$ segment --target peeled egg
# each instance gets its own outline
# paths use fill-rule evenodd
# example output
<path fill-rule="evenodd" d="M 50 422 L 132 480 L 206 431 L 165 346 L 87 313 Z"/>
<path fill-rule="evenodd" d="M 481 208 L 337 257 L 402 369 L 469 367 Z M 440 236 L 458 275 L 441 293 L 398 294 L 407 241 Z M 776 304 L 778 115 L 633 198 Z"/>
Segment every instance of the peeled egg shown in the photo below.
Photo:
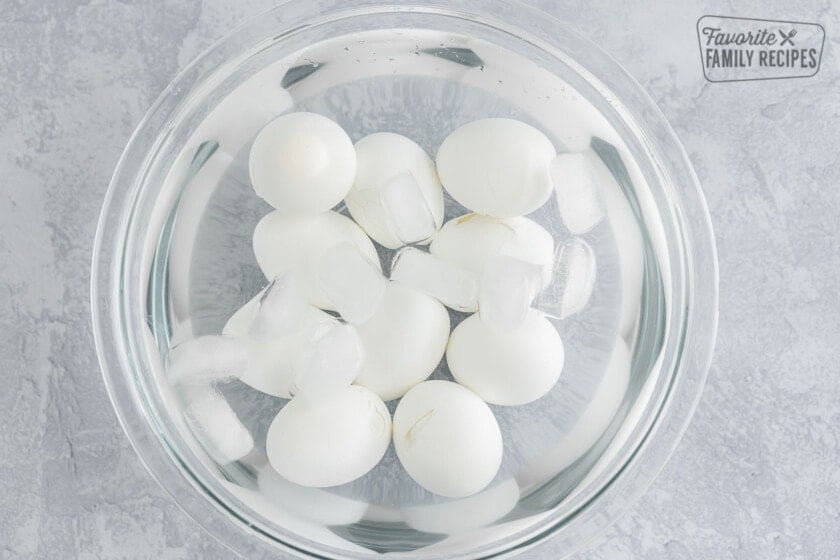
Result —
<path fill-rule="evenodd" d="M 355 382 L 370 389 L 386 401 L 401 397 L 412 387 L 426 379 L 435 369 L 442 358 L 448 339 L 450 326 L 448 313 L 441 303 L 425 293 L 398 284 L 389 284 L 371 318 L 355 327 L 365 349 L 365 361 Z"/>
<path fill-rule="evenodd" d="M 357 225 L 347 217 L 331 211 L 318 214 L 286 214 L 274 211 L 262 218 L 254 230 L 253 243 L 256 260 L 267 278 L 272 279 L 282 272 L 291 271 L 301 279 L 301 284 L 307 288 L 307 297 L 310 304 L 323 309 L 334 309 L 331 298 L 321 289 L 318 274 L 318 265 L 321 256 L 326 250 L 339 244 L 348 242 L 355 245 L 381 271 L 377 253 L 371 241 Z"/>
<path fill-rule="evenodd" d="M 552 193 L 552 183 L 549 171 L 551 162 L 556 155 L 556 151 L 551 141 L 541 132 L 532 126 L 516 120 L 504 118 L 489 118 L 471 122 L 458 128 L 445 138 L 439 148 L 436 159 L 438 174 L 445 189 L 462 205 L 475 212 L 496 217 L 510 217 L 528 214 L 543 205 Z"/>
<path fill-rule="evenodd" d="M 447 362 L 455 380 L 474 392 L 488 403 L 500 405 L 522 405 L 540 398 L 553 388 L 558 380 L 564 364 L 564 348 L 557 330 L 540 312 L 531 311 L 520 328 L 513 331 L 501 332 L 486 323 L 476 313 L 463 321 L 452 331 L 447 351 Z"/>
<path fill-rule="evenodd" d="M 272 206 L 286 213 L 307 212 L 322 212 L 330 209 L 342 200 L 352 186 L 356 170 L 356 160 L 352 142 L 344 130 L 335 122 L 318 114 L 306 112 L 295 112 L 283 115 L 273 120 L 259 132 L 252 145 L 249 160 L 250 177 L 257 194 Z"/>
<path fill-rule="evenodd" d="M 294 399 L 282 408 L 268 429 L 266 440 L 266 452 L 270 464 L 279 474 L 295 484 L 312 487 L 329 487 L 347 483 L 362 476 L 377 464 L 387 450 L 391 434 L 391 419 L 387 408 L 381 399 L 365 387 L 351 386 L 318 399 Z"/>
<path fill-rule="evenodd" d="M 485 263 L 491 258 L 502 255 L 511 257 L 543 267 L 543 275 L 544 285 L 550 282 L 554 255 L 554 240 L 551 234 L 534 221 L 524 217 L 499 219 L 472 213 L 454 218 L 445 223 L 436 235 L 429 248 L 430 252 L 435 255 L 473 273 L 477 279 L 482 275 Z"/>
<path fill-rule="evenodd" d="M 258 294 L 230 317 L 223 330 L 224 335 L 242 337 L 249 349 L 249 358 L 247 368 L 240 376 L 241 381 L 259 391 L 282 398 L 291 398 L 291 389 L 298 373 L 300 361 L 305 351 L 314 344 L 318 333 L 339 324 L 336 318 L 314 307 L 309 308 L 301 325 L 288 333 L 263 339 L 252 339 L 248 337 L 259 307 L 259 300 L 262 294 Z"/>
<path fill-rule="evenodd" d="M 405 394 L 395 411 L 393 423 L 393 437 L 398 458 L 410 476 L 419 484 L 430 491 L 448 497 L 459 498 L 478 493 L 493 480 L 500 466 L 503 452 L 502 436 L 496 418 L 486 403 L 469 390 L 453 382 L 434 380 L 418 384 Z"/>
<path fill-rule="evenodd" d="M 377 191 L 388 181 L 407 171 L 412 175 L 432 216 L 436 228 L 440 227 L 443 221 L 444 209 L 443 192 L 432 160 L 419 145 L 407 137 L 392 133 L 374 133 L 363 138 L 355 144 L 357 168 L 354 184 L 345 199 L 349 211 L 358 224 L 375 240 L 387 248 L 395 249 L 405 244 L 389 226 L 390 217 L 387 209 Z"/>

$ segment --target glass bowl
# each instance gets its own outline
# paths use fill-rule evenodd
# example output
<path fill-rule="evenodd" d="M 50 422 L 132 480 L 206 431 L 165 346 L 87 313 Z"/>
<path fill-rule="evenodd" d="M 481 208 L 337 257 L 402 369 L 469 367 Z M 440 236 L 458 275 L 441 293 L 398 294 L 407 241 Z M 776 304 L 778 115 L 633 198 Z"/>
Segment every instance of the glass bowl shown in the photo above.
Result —
<path fill-rule="evenodd" d="M 486 558 L 511 555 L 552 536 L 562 554 L 571 553 L 614 520 L 651 482 L 678 442 L 699 399 L 711 357 L 717 322 L 717 265 L 712 231 L 702 193 L 683 149 L 659 111 L 641 89 L 613 60 L 551 16 L 512 1 L 482 0 L 458 8 L 442 1 L 388 4 L 367 1 L 288 2 L 237 29 L 185 69 L 162 94 L 133 134 L 115 172 L 99 219 L 92 273 L 93 328 L 104 378 L 120 422 L 145 465 L 182 508 L 217 539 L 247 558 L 284 552 L 301 557 L 364 559 L 386 553 L 401 558 Z M 164 366 L 170 348 L 191 337 L 219 332 L 228 317 L 266 284 L 250 248 L 254 224 L 270 210 L 248 183 L 247 154 L 254 135 L 272 117 L 293 110 L 313 111 L 337 120 L 354 140 L 378 130 L 407 134 L 433 156 L 442 139 L 458 125 L 483 117 L 514 117 L 538 127 L 563 151 L 588 152 L 599 167 L 606 220 L 580 236 L 597 255 L 597 276 L 588 306 L 578 314 L 554 322 L 564 341 L 566 362 L 560 383 L 542 399 L 521 407 L 492 407 L 504 434 L 504 459 L 499 474 L 487 489 L 466 499 L 442 499 L 420 488 L 401 468 L 391 446 L 382 462 L 359 481 L 322 490 L 298 487 L 282 479 L 265 464 L 264 441 L 267 424 L 286 401 L 259 393 L 235 380 L 218 388 L 253 437 L 256 448 L 238 462 L 219 464 L 184 423 L 182 412 L 192 395 L 167 381 Z M 551 232 L 558 244 L 570 239 L 553 200 L 529 216 Z M 466 211 L 447 198 L 447 220 Z M 393 254 L 383 248 L 380 253 L 386 273 Z M 444 361 L 432 378 L 450 378 Z M 453 324 L 464 317 L 452 311 Z"/>

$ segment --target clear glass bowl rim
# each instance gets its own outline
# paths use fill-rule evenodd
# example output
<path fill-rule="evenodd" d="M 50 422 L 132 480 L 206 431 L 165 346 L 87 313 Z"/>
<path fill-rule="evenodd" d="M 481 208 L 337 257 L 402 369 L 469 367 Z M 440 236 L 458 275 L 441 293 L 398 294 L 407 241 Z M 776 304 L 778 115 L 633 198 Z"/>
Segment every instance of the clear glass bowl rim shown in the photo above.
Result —
<path fill-rule="evenodd" d="M 480 0 L 453 7 L 453 3 L 436 0 L 417 2 L 383 2 L 379 0 L 329 0 L 316 2 L 289 0 L 240 25 L 188 65 L 163 91 L 133 133 L 114 172 L 102 208 L 94 244 L 91 283 L 93 331 L 102 374 L 117 417 L 143 464 L 182 509 L 219 541 L 246 558 L 277 552 L 277 542 L 252 527 L 249 533 L 235 518 L 237 514 L 218 502 L 216 508 L 208 507 L 206 491 L 196 480 L 185 477 L 149 421 L 143 400 L 143 390 L 126 344 L 129 335 L 124 318 L 122 280 L 127 228 L 142 193 L 144 171 L 172 116 L 190 92 L 216 70 L 252 45 L 255 30 L 261 38 L 275 36 L 325 14 L 351 10 L 430 11 L 519 31 L 575 61 L 586 58 L 587 68 L 634 115 L 644 115 L 643 121 L 635 123 L 644 131 L 657 160 L 680 190 L 676 193 L 681 212 L 688 272 L 687 281 L 689 296 L 680 358 L 666 398 L 641 446 L 609 484 L 571 515 L 557 522 L 546 521 L 468 557 L 493 558 L 511 556 L 552 536 L 567 541 L 570 555 L 609 525 L 643 493 L 667 461 L 680 440 L 699 401 L 711 360 L 718 321 L 718 276 L 716 250 L 709 213 L 697 179 L 686 154 L 668 122 L 641 86 L 601 49 L 546 12 L 518 3 L 501 0 Z M 282 541 L 281 548 L 294 556 L 327 558 L 315 550 Z M 495 17 L 504 6 L 505 23 Z"/>

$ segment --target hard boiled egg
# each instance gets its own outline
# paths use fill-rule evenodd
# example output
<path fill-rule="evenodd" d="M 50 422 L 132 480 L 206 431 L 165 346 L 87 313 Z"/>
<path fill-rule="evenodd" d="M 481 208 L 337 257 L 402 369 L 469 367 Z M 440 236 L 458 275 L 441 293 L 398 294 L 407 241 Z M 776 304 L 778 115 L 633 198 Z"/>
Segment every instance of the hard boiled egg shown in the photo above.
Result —
<path fill-rule="evenodd" d="M 543 279 L 546 285 L 551 279 L 554 254 L 554 240 L 551 234 L 534 221 L 524 217 L 499 219 L 477 214 L 468 214 L 463 216 L 449 220 L 436 235 L 429 248 L 430 253 L 473 273 L 476 279 L 481 277 L 486 263 L 489 259 L 501 255 L 511 257 L 543 267 Z"/>
<path fill-rule="evenodd" d="M 355 382 L 370 389 L 386 401 L 401 397 L 412 387 L 426 379 L 435 369 L 442 358 L 448 339 L 450 326 L 448 313 L 441 303 L 429 295 L 405 286 L 390 283 L 371 319 L 355 327 L 365 349 L 365 361 Z"/>
<path fill-rule="evenodd" d="M 551 141 L 539 130 L 520 121 L 504 118 L 489 118 L 471 122 L 458 128 L 445 138 L 439 148 L 436 159 L 438 174 L 445 189 L 462 205 L 475 212 L 496 217 L 510 217 L 528 214 L 543 205 L 552 193 L 552 183 L 549 171 L 550 164 L 556 155 L 556 151 Z"/>
<path fill-rule="evenodd" d="M 312 212 L 322 212 L 328 210 L 340 202 L 351 188 L 356 170 L 356 159 L 351 140 L 343 129 L 335 122 L 318 114 L 306 112 L 295 112 L 283 115 L 273 120 L 258 133 L 252 145 L 249 160 L 250 177 L 257 194 L 272 206 L 285 213 Z"/>
<path fill-rule="evenodd" d="M 434 380 L 419 384 L 406 393 L 400 402 L 394 414 L 393 429 L 395 449 L 402 465 L 414 480 L 429 491 L 448 497 L 458 498 L 475 494 L 487 486 L 495 476 L 500 466 L 503 452 L 502 436 L 496 419 L 489 407 L 477 395 L 456 383 Z"/>
<path fill-rule="evenodd" d="M 388 447 L 391 434 L 391 418 L 383 401 L 365 387 L 351 386 L 340 391 L 331 393 L 320 399 L 307 399 L 295 398 L 280 411 L 270 426 L 266 438 L 266 451 L 270 464 L 281 476 L 296 484 L 312 487 L 329 487 L 347 483 L 364 475 L 378 463 Z"/>
<path fill-rule="evenodd" d="M 564 361 L 564 348 L 560 337 L 554 326 L 539 312 L 531 311 L 517 330 L 504 332 L 495 329 L 476 314 L 462 321 L 452 332 L 447 351 L 447 361 L 454 378 L 489 403 L 501 405 L 523 405 L 544 396 L 556 383 L 561 373 Z"/>

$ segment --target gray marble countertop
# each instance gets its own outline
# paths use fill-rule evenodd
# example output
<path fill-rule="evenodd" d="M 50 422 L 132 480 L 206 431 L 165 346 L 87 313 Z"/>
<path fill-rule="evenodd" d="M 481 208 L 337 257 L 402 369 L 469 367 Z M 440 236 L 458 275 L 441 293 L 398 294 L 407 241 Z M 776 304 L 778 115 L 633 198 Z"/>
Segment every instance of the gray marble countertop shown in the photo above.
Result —
<path fill-rule="evenodd" d="M 667 2 L 596 0 L 538 4 L 597 41 L 638 79 L 662 108 L 686 147 L 704 187 L 716 232 L 720 263 L 720 328 L 716 354 L 703 399 L 680 447 L 649 491 L 617 524 L 578 555 L 577 559 L 840 559 L 840 195 L 840 5 L 823 1 Z M 154 1 L 57 0 L 42 2 L 0 0 L 0 381 L 0 415 L 0 558 L 228 558 L 231 554 L 202 531 L 160 489 L 143 468 L 117 424 L 98 371 L 89 318 L 89 266 L 96 219 L 112 170 L 129 136 L 147 108 L 180 68 L 242 19 L 270 7 L 274 2 L 262 0 L 243 5 L 225 0 Z M 703 80 L 694 22 L 707 13 L 820 22 L 827 32 L 820 74 L 809 79 L 713 84 Z M 551 541 L 521 556 L 530 559 L 555 558 Z"/>

